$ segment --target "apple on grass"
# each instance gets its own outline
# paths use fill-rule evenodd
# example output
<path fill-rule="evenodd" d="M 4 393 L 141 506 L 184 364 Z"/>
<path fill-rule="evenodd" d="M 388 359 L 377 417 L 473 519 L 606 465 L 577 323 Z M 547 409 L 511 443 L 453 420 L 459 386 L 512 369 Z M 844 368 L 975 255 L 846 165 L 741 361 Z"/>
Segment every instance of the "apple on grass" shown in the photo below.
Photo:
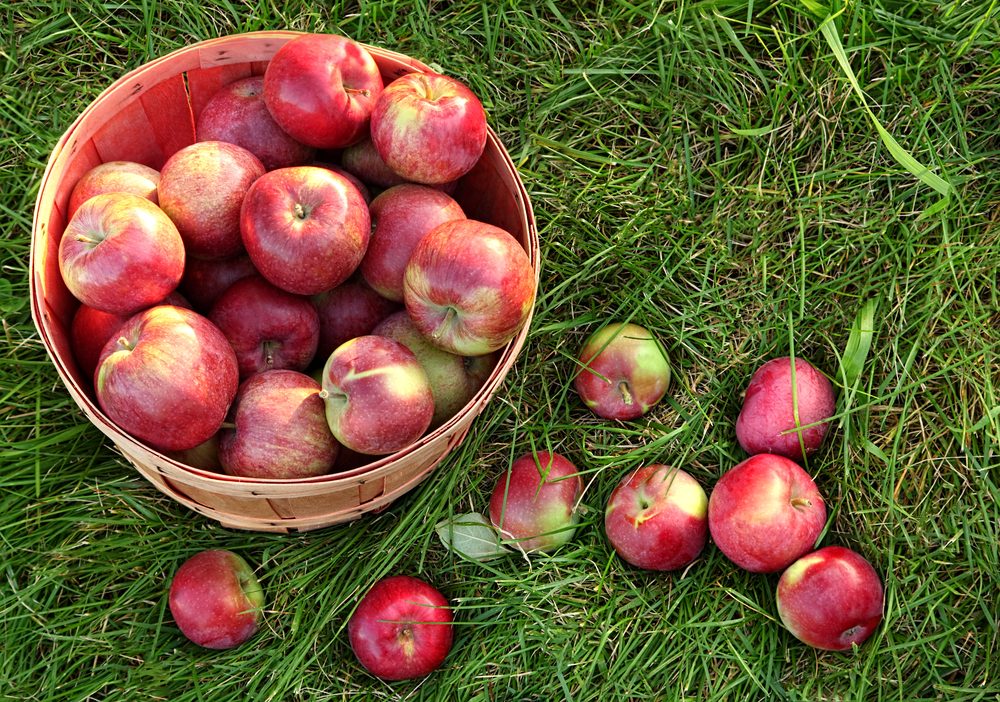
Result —
<path fill-rule="evenodd" d="M 424 236 L 414 249 L 404 273 L 404 300 L 406 308 L 420 332 L 442 349 L 464 356 L 484 355 L 500 349 L 518 334 L 530 316 L 535 296 L 536 276 L 527 253 L 509 233 L 490 224 L 470 219 L 460 219 L 443 223 Z"/>
<path fill-rule="evenodd" d="M 305 370 L 314 359 L 319 339 L 319 316 L 309 298 L 289 293 L 274 286 L 257 274 L 236 281 L 219 298 L 213 306 L 208 316 L 228 340 L 236 354 L 241 378 L 245 378 L 257 372 L 274 369 Z"/>
<path fill-rule="evenodd" d="M 185 264 L 185 250 L 180 234 L 175 226 L 159 207 L 142 197 L 128 193 L 114 192 L 94 196 L 83 203 L 66 226 L 59 244 L 58 255 L 59 270 L 68 290 L 85 305 L 113 314 L 128 315 L 158 303 L 176 289 L 182 277 Z"/>
<path fill-rule="evenodd" d="M 748 454 L 769 453 L 782 455 L 800 462 L 819 449 L 829 428 L 827 419 L 835 413 L 835 397 L 831 383 L 821 372 L 803 358 L 779 357 L 766 362 L 755 371 L 746 390 L 742 407 L 736 423 L 736 435 L 741 446 Z"/>
<path fill-rule="evenodd" d="M 219 460 L 226 473 L 240 477 L 278 479 L 306 478 L 325 474 L 331 471 L 337 459 L 338 445 L 327 424 L 319 384 L 307 375 L 292 370 L 268 370 L 256 374 L 242 382 L 233 404 L 231 426 L 224 425 L 220 435 Z"/>
<path fill-rule="evenodd" d="M 350 339 L 370 334 L 377 325 L 389 316 L 400 309 L 400 305 L 381 296 L 359 277 L 355 277 L 331 289 L 311 297 L 319 315 L 320 325 L 320 335 L 317 357 L 324 360 L 339 346 Z"/>
<path fill-rule="evenodd" d="M 264 99 L 269 112 L 281 128 L 297 140 L 310 146 L 323 149 L 343 148 L 359 140 L 367 134 L 372 109 L 384 86 L 379 68 L 370 53 L 360 44 L 343 36 L 313 33 L 299 36 L 282 45 L 270 60 L 264 74 Z"/>
<path fill-rule="evenodd" d="M 230 258 L 244 251 L 240 233 L 240 208 L 251 184 L 266 172 L 264 166 L 258 158 L 249 151 L 237 145 L 220 141 L 202 141 L 187 146 L 174 153 L 162 167 L 158 192 L 160 206 L 177 226 L 189 257 L 213 259 Z"/>
<path fill-rule="evenodd" d="M 348 622 L 348 637 L 353 652 L 364 668 L 374 676 L 390 681 L 407 680 L 426 676 L 441 666 L 451 649 L 453 641 L 453 613 L 447 600 L 439 590 L 425 581 L 411 576 L 398 575 L 381 579 L 373 585 L 361 600 Z"/>
<path fill-rule="evenodd" d="M 577 506 L 583 490 L 583 482 L 575 465 L 560 454 L 549 452 L 523 454 L 513 462 L 507 472 L 500 477 L 493 490 L 489 505 L 489 519 L 502 536 L 523 552 L 537 552 L 549 553 L 573 538 L 578 518 Z"/>
<path fill-rule="evenodd" d="M 261 177 L 249 188 L 242 206 L 240 221 L 243 243 L 254 265 L 266 279 L 278 287 L 296 294 L 311 295 L 333 288 L 348 279 L 361 262 L 369 243 L 371 224 L 368 207 L 358 189 L 346 178 L 328 169 L 314 166 L 302 166 L 275 170 Z"/>
<path fill-rule="evenodd" d="M 785 457 L 771 454 L 758 454 L 747 459 L 725 473 L 717 482 L 709 498 L 708 521 L 712 539 L 725 556 L 735 564 L 750 572 L 769 573 L 780 571 L 813 548 L 826 522 L 825 504 L 812 478 L 795 462 Z"/>
<path fill-rule="evenodd" d="M 643 415 L 663 398 L 669 386 L 671 373 L 665 350 L 655 336 L 644 327 L 630 323 L 611 323 L 601 328 L 587 338 L 579 354 L 580 369 L 574 379 L 574 387 L 585 404 L 598 416 L 609 419 L 626 420 L 635 419 Z"/>
<path fill-rule="evenodd" d="M 136 162 L 118 160 L 102 163 L 89 170 L 78 180 L 71 192 L 68 208 L 68 217 L 71 218 L 81 204 L 95 195 L 113 192 L 126 192 L 145 198 L 154 204 L 158 204 L 157 190 L 160 174 L 158 170 Z"/>
<path fill-rule="evenodd" d="M 264 76 L 249 76 L 225 85 L 215 92 L 206 104 L 198 118 L 196 132 L 198 141 L 223 141 L 241 146 L 257 156 L 268 171 L 284 167 L 306 165 L 315 154 L 313 148 L 296 140 L 279 127 L 268 110 L 263 98 Z"/>
<path fill-rule="evenodd" d="M 884 602 L 883 586 L 877 573 L 870 563 L 855 551 L 839 546 L 828 546 L 803 556 L 788 567 L 779 579 L 776 594 L 778 612 L 783 625 L 799 640 L 813 647 L 828 650 L 847 650 L 869 638 L 881 621 Z"/>
<path fill-rule="evenodd" d="M 238 367 L 236 357 L 227 339 L 208 319 L 188 309 L 162 304 L 143 311 L 130 318 L 106 344 L 99 359 L 94 382 L 96 396 L 101 409 L 124 431 L 158 449 L 166 451 L 181 451 L 195 447 L 213 436 L 221 426 L 238 388 Z"/>
<path fill-rule="evenodd" d="M 214 549 L 200 552 L 187 559 L 176 571 L 170 585 L 168 601 L 173 619 L 185 637 L 197 645 L 211 649 L 230 649 L 240 645 L 252 637 L 259 627 L 264 600 L 263 591 L 255 574 L 247 562 L 237 554 L 226 550 Z"/>
<path fill-rule="evenodd" d="M 704 490 L 696 480 L 684 471 L 661 464 L 650 464 L 631 471 L 612 492 L 605 511 L 605 532 L 614 549 L 623 560 L 637 567 L 650 570 L 669 571 L 681 568 L 693 562 L 704 548 L 708 535 L 707 516 L 708 500 Z"/>
<path fill-rule="evenodd" d="M 473 168 L 484 151 L 487 134 L 487 119 L 481 103 L 468 87 L 448 76 L 429 73 L 412 73 L 398 78 L 387 85 L 375 104 L 371 117 L 371 139 L 382 160 L 394 171 L 409 181 L 428 184 L 440 184 L 456 180 Z"/>
<path fill-rule="evenodd" d="M 427 375 L 413 353 L 402 344 L 386 337 L 366 335 L 344 343 L 330 355 L 323 369 L 321 394 L 326 406 L 326 416 L 332 433 L 340 443 L 355 452 L 368 455 L 392 454 L 413 443 L 425 433 L 430 424 L 434 410 L 434 400 Z"/>
<path fill-rule="evenodd" d="M 399 302 L 403 302 L 403 279 L 406 266 L 418 242 L 439 224 L 458 219 L 465 219 L 465 214 L 460 205 L 449 195 L 429 187 L 415 184 L 402 184 L 388 189 L 377 196 L 370 205 L 372 231 L 368 247 L 360 266 L 361 274 L 369 285 L 386 298 Z"/>

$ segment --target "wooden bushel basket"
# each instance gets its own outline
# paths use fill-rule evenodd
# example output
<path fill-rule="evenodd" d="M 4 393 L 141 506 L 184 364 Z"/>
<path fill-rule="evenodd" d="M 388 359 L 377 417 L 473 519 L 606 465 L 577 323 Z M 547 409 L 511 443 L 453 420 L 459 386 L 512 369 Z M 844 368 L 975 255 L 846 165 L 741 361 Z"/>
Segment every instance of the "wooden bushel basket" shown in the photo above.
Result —
<path fill-rule="evenodd" d="M 44 344 L 71 396 L 89 419 L 157 489 L 189 508 L 230 528 L 277 532 L 305 531 L 344 522 L 385 507 L 419 483 L 463 440 L 471 425 L 500 386 L 523 345 L 531 320 L 501 352 L 497 366 L 475 397 L 450 420 L 405 449 L 352 470 L 308 479 L 284 480 L 244 479 L 186 466 L 150 448 L 118 429 L 96 404 L 90 380 L 82 377 L 71 350 L 69 328 L 78 304 L 60 278 L 57 256 L 59 241 L 64 230 L 69 193 L 81 175 L 100 163 L 113 160 L 137 161 L 159 169 L 171 154 L 195 140 L 194 125 L 201 110 L 216 89 L 243 76 L 263 74 L 268 61 L 280 46 L 299 34 L 290 30 L 241 34 L 200 42 L 154 60 L 118 79 L 84 110 L 55 145 L 42 178 L 33 219 L 30 270 L 31 314 Z M 510 232 L 524 247 L 539 279 L 539 243 L 529 197 L 506 150 L 490 128 L 484 155 L 475 168 L 460 180 L 454 195 L 469 217 L 489 222 Z M 368 46 L 386 82 L 410 72 L 432 72 L 428 66 L 403 55 Z"/>

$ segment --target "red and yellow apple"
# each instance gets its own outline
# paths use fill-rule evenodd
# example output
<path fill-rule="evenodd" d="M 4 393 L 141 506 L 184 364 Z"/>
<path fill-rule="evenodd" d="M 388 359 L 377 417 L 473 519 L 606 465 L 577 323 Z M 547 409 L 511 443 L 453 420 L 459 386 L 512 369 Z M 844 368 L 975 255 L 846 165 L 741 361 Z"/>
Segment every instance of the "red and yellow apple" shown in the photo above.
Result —
<path fill-rule="evenodd" d="M 68 217 L 71 218 L 81 204 L 95 195 L 113 192 L 127 192 L 147 199 L 154 204 L 158 204 L 157 190 L 160 174 L 158 170 L 136 162 L 118 160 L 99 164 L 84 174 L 77 182 L 71 192 L 68 208 Z"/>
<path fill-rule="evenodd" d="M 325 360 L 339 346 L 350 339 L 370 334 L 377 325 L 400 308 L 399 304 L 382 297 L 359 277 L 350 279 L 331 289 L 312 297 L 312 301 L 319 315 L 320 325 L 320 335 L 317 357 Z"/>

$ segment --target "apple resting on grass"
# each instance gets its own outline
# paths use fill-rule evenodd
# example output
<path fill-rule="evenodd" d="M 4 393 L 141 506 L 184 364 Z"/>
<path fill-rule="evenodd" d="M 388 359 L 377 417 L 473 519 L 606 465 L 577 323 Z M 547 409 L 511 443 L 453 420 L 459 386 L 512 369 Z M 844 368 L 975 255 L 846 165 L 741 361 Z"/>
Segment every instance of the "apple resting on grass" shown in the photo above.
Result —
<path fill-rule="evenodd" d="M 113 192 L 126 192 L 145 198 L 154 204 L 158 204 L 157 190 L 160 174 L 157 170 L 145 165 L 129 161 L 110 161 L 96 166 L 82 176 L 71 192 L 68 209 L 68 217 L 71 218 L 81 204 L 95 195 Z"/>
<path fill-rule="evenodd" d="M 236 554 L 225 550 L 206 550 L 198 553 L 186 560 L 174 574 L 169 591 L 169 608 L 176 624 L 187 639 L 200 646 L 212 649 L 229 649 L 240 645 L 253 636 L 258 628 L 264 601 L 263 592 L 253 571 L 244 559 Z"/>
<path fill-rule="evenodd" d="M 314 154 L 314 149 L 294 139 L 280 128 L 268 111 L 263 98 L 264 76 L 250 76 L 235 81 L 221 88 L 209 99 L 198 118 L 196 133 L 198 141 L 223 141 L 241 146 L 257 156 L 268 171 L 278 168 L 303 165 L 309 162 Z"/>
<path fill-rule="evenodd" d="M 158 193 L 160 206 L 179 229 L 189 257 L 219 259 L 235 256 L 244 250 L 240 234 L 240 211 L 244 197 L 254 181 L 265 173 L 265 168 L 258 158 L 242 147 L 221 141 L 205 141 L 194 143 L 175 152 L 162 167 Z"/>
<path fill-rule="evenodd" d="M 233 404 L 231 428 L 224 426 L 220 436 L 219 459 L 226 473 L 242 477 L 287 479 L 311 477 L 331 472 L 337 458 L 338 446 L 327 425 L 319 384 L 307 375 L 292 370 L 271 370 L 255 374 L 242 383 Z"/>
<path fill-rule="evenodd" d="M 375 104 L 371 117 L 371 139 L 383 161 L 394 171 L 409 181 L 428 184 L 440 184 L 456 180 L 474 167 L 484 151 L 487 133 L 487 119 L 481 103 L 471 90 L 457 80 L 443 75 L 426 73 L 413 73 L 397 78 L 387 85 Z"/>
<path fill-rule="evenodd" d="M 671 373 L 665 350 L 657 339 L 646 328 L 630 323 L 616 323 L 607 325 L 590 335 L 584 343 L 579 356 L 581 367 L 574 380 L 574 387 L 585 404 L 600 417 L 621 420 L 635 419 L 643 415 L 663 398 L 669 386 Z"/>
<path fill-rule="evenodd" d="M 452 417 L 469 402 L 486 381 L 498 361 L 496 353 L 473 357 L 459 356 L 438 348 L 429 342 L 418 330 L 404 309 L 385 317 L 370 333 L 377 335 L 389 337 L 405 345 L 417 357 L 428 376 L 434 398 L 435 409 L 431 424 L 431 428 L 439 426 Z"/>
<path fill-rule="evenodd" d="M 745 394 L 742 408 L 736 423 L 736 435 L 741 446 L 748 454 L 769 453 L 782 455 L 800 462 L 819 449 L 829 427 L 826 420 L 835 413 L 835 398 L 831 382 L 805 359 L 795 357 L 793 370 L 791 357 L 780 357 L 764 363 L 753 375 Z M 800 442 L 799 427 L 803 427 Z"/>
<path fill-rule="evenodd" d="M 558 453 L 538 452 L 525 454 L 514 461 L 507 472 L 500 477 L 492 493 L 489 508 L 489 519 L 504 537 L 525 553 L 537 551 L 548 553 L 566 543 L 573 537 L 578 519 L 577 508 L 583 489 L 582 479 L 575 465 Z"/>
<path fill-rule="evenodd" d="M 825 504 L 812 478 L 796 463 L 785 457 L 769 454 L 758 454 L 747 459 L 725 473 L 717 482 L 709 498 L 708 521 L 713 541 L 728 559 L 749 572 L 768 573 L 780 571 L 812 549 L 823 528 L 826 518 Z"/>
<path fill-rule="evenodd" d="M 341 444 L 356 452 L 369 455 L 378 455 L 394 453 L 413 443 L 423 435 L 430 424 L 434 410 L 434 400 L 427 375 L 413 353 L 402 344 L 386 337 L 368 335 L 353 339 L 341 345 L 330 355 L 323 369 L 321 395 L 326 405 L 326 416 L 332 433 Z"/>
<path fill-rule="evenodd" d="M 325 360 L 340 345 L 354 338 L 370 334 L 378 324 L 390 315 L 400 309 L 400 305 L 383 297 L 376 292 L 361 279 L 351 279 L 311 298 L 320 318 L 320 338 L 316 357 Z"/>
<path fill-rule="evenodd" d="M 883 588 L 879 576 L 868 561 L 852 550 L 838 546 L 828 546 L 804 556 L 788 567 L 778 581 L 776 597 L 780 620 L 797 639 L 813 647 L 828 650 L 845 650 L 868 639 L 882 620 L 883 602 Z"/>
<path fill-rule="evenodd" d="M 684 471 L 659 464 L 652 464 L 637 469 L 629 473 L 612 492 L 605 513 L 605 532 L 616 552 L 627 562 L 639 568 L 664 571 L 679 569 L 694 561 L 704 548 L 707 538 L 707 496 L 698 482 Z"/>
<path fill-rule="evenodd" d="M 420 332 L 442 349 L 464 356 L 483 355 L 499 349 L 515 337 L 530 317 L 535 295 L 535 272 L 525 251 L 509 233 L 493 225 L 470 219 L 461 219 L 443 223 L 424 236 L 414 249 L 404 273 L 404 299 L 407 310 Z"/>
<path fill-rule="evenodd" d="M 129 319 L 103 348 L 95 375 L 95 392 L 100 407 L 122 430 L 158 449 L 173 451 L 190 449 L 207 440 L 219 430 L 238 388 L 238 366 L 232 347 L 220 331 L 210 321 L 189 309 L 163 304 L 141 312 Z"/>
<path fill-rule="evenodd" d="M 178 230 L 161 209 L 143 197 L 127 193 L 112 192 L 92 197 L 82 204 L 66 227 L 59 245 L 58 260 L 61 275 L 69 291 L 84 304 L 104 312 L 127 315 L 158 303 L 176 289 L 182 277 L 185 263 L 185 250 Z"/>
<path fill-rule="evenodd" d="M 348 622 L 348 636 L 352 650 L 363 667 L 378 678 L 391 681 L 412 679 L 427 676 L 441 665 L 450 651 L 453 640 L 453 613 L 445 597 L 432 585 L 411 576 L 392 576 L 379 581 L 366 593 Z"/>
<path fill-rule="evenodd" d="M 379 69 L 373 58 L 363 46 L 343 36 L 316 33 L 299 36 L 287 42 L 270 59 L 264 75 L 264 100 L 272 116 L 282 129 L 298 141 L 317 148 L 332 149 L 349 146 L 367 134 L 372 109 L 384 87 Z"/>
<path fill-rule="evenodd" d="M 266 279 L 280 288 L 297 294 L 312 295 L 334 287 L 345 281 L 359 266 L 368 246 L 371 230 L 369 211 L 361 193 L 348 179 L 328 169 L 313 165 L 274 170 L 261 177 L 250 187 L 242 206 L 240 221 L 243 243 L 254 265 Z"/>
<path fill-rule="evenodd" d="M 465 218 L 464 212 L 458 203 L 449 195 L 429 187 L 413 184 L 403 184 L 387 189 L 376 197 L 370 205 L 372 232 L 368 247 L 360 266 L 361 274 L 370 286 L 384 297 L 399 302 L 403 302 L 403 281 L 405 268 L 418 242 L 435 227 L 445 222 Z"/>
<path fill-rule="evenodd" d="M 245 378 L 259 371 L 277 369 L 305 370 L 314 358 L 319 338 L 319 318 L 316 310 L 308 298 L 290 293 L 275 287 L 259 276 L 255 275 L 237 280 L 221 295 L 212 308 L 209 317 L 231 343 L 239 363 L 240 377 Z"/>

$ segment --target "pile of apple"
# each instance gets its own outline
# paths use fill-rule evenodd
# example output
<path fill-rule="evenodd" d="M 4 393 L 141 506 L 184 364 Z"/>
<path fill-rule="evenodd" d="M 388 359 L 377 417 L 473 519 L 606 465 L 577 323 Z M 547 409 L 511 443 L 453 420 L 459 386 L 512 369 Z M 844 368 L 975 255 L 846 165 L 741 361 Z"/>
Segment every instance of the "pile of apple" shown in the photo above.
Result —
<path fill-rule="evenodd" d="M 525 250 L 511 234 L 493 225 L 468 218 L 452 195 L 457 181 L 474 167 L 484 152 L 488 123 L 481 103 L 468 88 L 450 76 L 410 73 L 385 84 L 371 53 L 353 40 L 330 34 L 306 34 L 290 40 L 275 53 L 263 74 L 222 86 L 197 117 L 197 141 L 171 155 L 159 170 L 125 160 L 101 164 L 83 176 L 71 193 L 68 222 L 59 245 L 58 262 L 65 285 L 81 304 L 71 324 L 71 345 L 83 376 L 92 378 L 97 404 L 122 431 L 187 464 L 248 478 L 301 478 L 331 473 L 343 457 L 386 455 L 403 449 L 456 414 L 490 376 L 500 350 L 522 329 L 535 299 L 535 275 Z"/>

